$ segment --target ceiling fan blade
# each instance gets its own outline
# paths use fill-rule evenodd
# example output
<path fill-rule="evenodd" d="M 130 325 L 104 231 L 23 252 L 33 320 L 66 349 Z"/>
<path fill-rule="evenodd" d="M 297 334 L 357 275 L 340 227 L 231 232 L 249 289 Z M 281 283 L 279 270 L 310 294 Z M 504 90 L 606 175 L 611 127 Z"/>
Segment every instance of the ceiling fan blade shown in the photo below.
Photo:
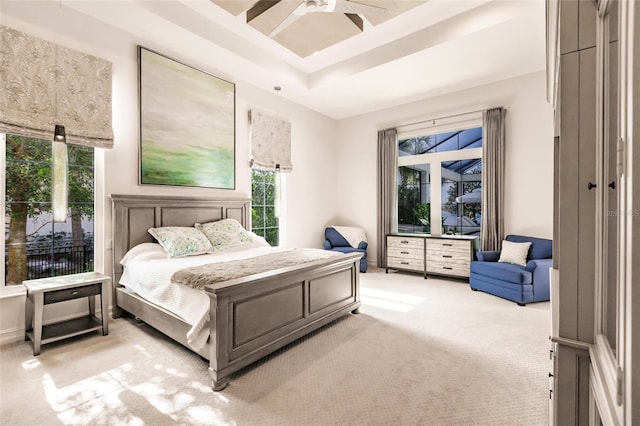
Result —
<path fill-rule="evenodd" d="M 260 0 L 246 12 L 246 22 L 248 23 L 262 14 L 282 0 Z"/>
<path fill-rule="evenodd" d="M 279 24 L 268 34 L 270 37 L 274 37 L 292 24 L 299 19 L 304 15 L 304 13 L 300 14 L 296 14 L 295 11 L 290 14 Z M 304 7 L 304 2 L 300 7 Z"/>
<path fill-rule="evenodd" d="M 299 6 L 294 9 L 292 13 L 293 14 L 300 16 L 304 15 L 310 11 L 306 1 L 302 0 L 302 1 Z"/>
<path fill-rule="evenodd" d="M 335 12 L 357 14 L 379 14 L 384 13 L 386 9 L 381 7 L 369 5 L 352 1 L 346 0 L 336 0 Z"/>

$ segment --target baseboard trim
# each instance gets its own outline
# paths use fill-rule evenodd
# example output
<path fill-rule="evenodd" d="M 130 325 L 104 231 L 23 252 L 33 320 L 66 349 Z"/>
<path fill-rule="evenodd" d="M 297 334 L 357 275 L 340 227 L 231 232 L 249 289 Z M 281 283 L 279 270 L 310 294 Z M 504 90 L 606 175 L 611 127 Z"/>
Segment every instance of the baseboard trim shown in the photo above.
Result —
<path fill-rule="evenodd" d="M 0 332 L 0 345 L 3 345 L 17 342 L 24 341 L 25 336 L 25 332 L 24 328 L 19 328 L 21 329 L 4 330 Z"/>

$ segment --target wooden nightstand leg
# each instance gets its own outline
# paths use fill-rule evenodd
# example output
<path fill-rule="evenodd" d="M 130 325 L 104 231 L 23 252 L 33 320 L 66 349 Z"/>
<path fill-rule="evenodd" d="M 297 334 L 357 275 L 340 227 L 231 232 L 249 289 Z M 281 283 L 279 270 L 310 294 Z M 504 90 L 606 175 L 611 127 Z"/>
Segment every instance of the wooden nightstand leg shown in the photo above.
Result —
<path fill-rule="evenodd" d="M 24 334 L 25 341 L 29 340 L 27 333 L 28 331 L 33 329 L 33 313 L 34 315 L 33 301 L 27 295 L 25 306 L 25 336 Z"/>
<path fill-rule="evenodd" d="M 91 316 L 95 316 L 95 297 L 97 296 L 90 296 L 88 297 L 89 309 L 89 313 Z"/>
<path fill-rule="evenodd" d="M 44 293 L 38 293 L 34 295 L 33 305 L 34 303 L 33 310 L 34 311 L 33 318 L 33 352 L 34 356 L 40 355 L 40 349 L 42 336 L 43 316 L 43 307 Z"/>
<path fill-rule="evenodd" d="M 102 281 L 102 289 L 100 297 L 101 303 L 101 315 L 103 330 L 103 335 L 108 335 L 109 331 L 108 330 L 109 315 L 108 314 L 108 296 L 109 286 L 107 281 Z"/>

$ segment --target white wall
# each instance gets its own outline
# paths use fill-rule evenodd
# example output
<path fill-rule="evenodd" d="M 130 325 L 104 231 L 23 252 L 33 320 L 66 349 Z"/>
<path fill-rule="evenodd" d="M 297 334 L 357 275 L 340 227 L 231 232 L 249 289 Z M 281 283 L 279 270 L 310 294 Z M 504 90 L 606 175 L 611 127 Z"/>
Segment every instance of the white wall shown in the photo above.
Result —
<path fill-rule="evenodd" d="M 553 186 L 553 109 L 545 100 L 545 72 L 539 72 L 430 99 L 343 120 L 339 124 L 339 142 L 336 155 L 338 176 L 341 188 L 337 195 L 340 216 L 332 219 L 337 223 L 358 224 L 366 229 L 369 242 L 368 254 L 370 263 L 375 262 L 377 250 L 377 130 L 430 119 L 501 106 L 507 109 L 506 130 L 505 232 L 552 238 Z"/>
<path fill-rule="evenodd" d="M 285 207 L 286 223 L 284 244 L 290 247 L 321 247 L 323 226 L 336 215 L 335 170 L 336 121 L 289 101 L 281 96 L 259 89 L 247 82 L 234 80 L 233 76 L 226 74 L 223 62 L 218 64 L 213 56 L 188 54 L 199 51 L 195 45 L 183 46 L 177 37 L 171 45 L 158 45 L 150 40 L 141 39 L 66 8 L 61 15 L 57 2 L 25 2 L 0 2 L 0 23 L 111 61 L 113 65 L 113 114 L 114 148 L 103 152 L 104 163 L 97 161 L 96 168 L 104 171 L 105 181 L 103 187 L 98 190 L 104 194 L 96 215 L 96 258 L 104 259 L 102 269 L 96 261 L 96 269 L 111 276 L 111 224 L 110 203 L 106 194 L 142 194 L 229 197 L 251 197 L 248 137 L 248 109 L 256 108 L 290 120 L 292 124 L 292 157 L 294 171 L 287 175 L 285 192 L 288 201 Z M 236 83 L 236 190 L 138 185 L 138 99 L 137 48 L 138 44 L 225 79 Z M 20 340 L 23 332 L 25 296 L 24 292 L 13 295 L 0 292 L 0 342 Z M 49 309 L 45 316 L 45 323 L 63 315 L 56 309 Z M 78 311 L 86 310 L 83 304 L 77 303 Z M 54 15 L 63 20 L 50 19 Z"/>

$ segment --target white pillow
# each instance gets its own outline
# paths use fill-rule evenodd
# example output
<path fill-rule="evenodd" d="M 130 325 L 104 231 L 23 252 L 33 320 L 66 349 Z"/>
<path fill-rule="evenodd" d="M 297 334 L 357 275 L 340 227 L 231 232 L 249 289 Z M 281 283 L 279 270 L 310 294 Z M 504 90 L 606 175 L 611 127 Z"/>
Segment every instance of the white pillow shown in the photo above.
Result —
<path fill-rule="evenodd" d="M 214 222 L 205 223 L 205 224 L 196 223 L 194 227 L 202 232 L 206 237 L 215 251 L 253 244 L 255 234 L 245 230 L 241 224 L 235 219 L 228 218 Z"/>
<path fill-rule="evenodd" d="M 503 240 L 501 253 L 498 262 L 517 264 L 522 266 L 526 266 L 527 262 L 527 257 L 531 242 L 525 242 L 519 243 Z"/>
<path fill-rule="evenodd" d="M 167 226 L 169 227 L 151 228 L 148 231 L 158 242 L 162 246 L 169 257 L 172 258 L 210 253 L 213 249 L 209 241 L 205 235 L 197 229 L 193 227 L 181 227 Z"/>
<path fill-rule="evenodd" d="M 134 260 L 142 260 L 163 259 L 167 259 L 167 254 L 161 245 L 156 243 L 141 243 L 131 248 L 124 256 L 120 262 L 120 264 L 124 266 L 128 263 Z"/>

